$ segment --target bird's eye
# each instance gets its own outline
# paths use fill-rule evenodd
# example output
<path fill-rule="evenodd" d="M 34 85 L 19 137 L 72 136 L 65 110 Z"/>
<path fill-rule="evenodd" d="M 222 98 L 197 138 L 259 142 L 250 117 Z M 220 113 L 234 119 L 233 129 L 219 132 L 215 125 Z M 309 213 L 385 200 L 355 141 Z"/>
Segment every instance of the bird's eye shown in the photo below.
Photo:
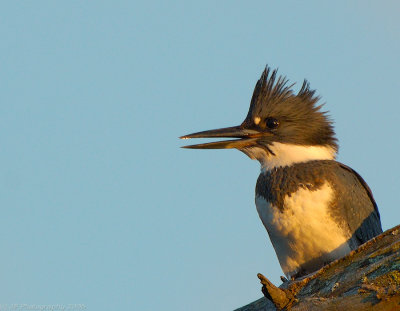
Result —
<path fill-rule="evenodd" d="M 275 129 L 280 125 L 279 120 L 276 120 L 278 119 L 271 117 L 267 117 L 269 118 L 266 118 L 265 122 L 266 126 L 270 129 Z"/>

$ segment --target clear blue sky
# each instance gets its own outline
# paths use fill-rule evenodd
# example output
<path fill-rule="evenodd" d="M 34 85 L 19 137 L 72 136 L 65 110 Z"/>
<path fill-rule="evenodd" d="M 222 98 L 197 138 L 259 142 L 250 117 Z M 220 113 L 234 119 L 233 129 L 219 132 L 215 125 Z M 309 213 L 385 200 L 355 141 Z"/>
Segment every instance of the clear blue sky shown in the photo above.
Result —
<path fill-rule="evenodd" d="M 254 188 L 260 165 L 237 151 L 206 151 L 182 150 L 178 136 L 195 131 L 240 124 L 246 114 L 254 86 L 266 63 L 276 67 L 294 83 L 307 78 L 318 91 L 335 121 L 340 144 L 339 160 L 359 171 L 372 188 L 380 209 L 384 230 L 399 224 L 399 190 L 400 76 L 400 4 L 396 1 L 167 1 L 7 1 L 0 6 L 0 145 L 0 251 L 0 304 L 83 304 L 90 310 L 232 310 L 262 296 L 256 273 L 261 272 L 277 284 L 282 273 L 271 245 L 254 207 Z"/>

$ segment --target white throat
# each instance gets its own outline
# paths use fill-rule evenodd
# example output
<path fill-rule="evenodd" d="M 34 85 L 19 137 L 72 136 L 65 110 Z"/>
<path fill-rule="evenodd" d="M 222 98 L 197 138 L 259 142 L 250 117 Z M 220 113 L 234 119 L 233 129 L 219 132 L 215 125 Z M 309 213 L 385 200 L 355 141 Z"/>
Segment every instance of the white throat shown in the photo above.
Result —
<path fill-rule="evenodd" d="M 329 146 L 308 146 L 291 144 L 287 144 L 275 142 L 269 146 L 270 150 L 276 155 L 268 154 L 263 148 L 255 147 L 249 148 L 245 150 L 246 154 L 250 157 L 259 161 L 261 165 L 261 169 L 266 171 L 278 167 L 290 166 L 294 164 L 316 160 L 331 160 L 335 159 L 336 155 L 335 149 Z"/>

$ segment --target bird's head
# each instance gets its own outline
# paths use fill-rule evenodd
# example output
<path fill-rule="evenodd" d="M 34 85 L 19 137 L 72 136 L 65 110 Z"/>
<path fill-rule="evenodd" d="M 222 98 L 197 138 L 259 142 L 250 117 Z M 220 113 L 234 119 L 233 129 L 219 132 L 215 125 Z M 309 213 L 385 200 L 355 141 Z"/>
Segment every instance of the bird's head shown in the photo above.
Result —
<path fill-rule="evenodd" d="M 315 95 L 315 91 L 310 89 L 308 81 L 304 81 L 300 91 L 296 94 L 292 91 L 293 84 L 288 86 L 288 80 L 281 76 L 277 77 L 277 69 L 271 72 L 270 68 L 266 67 L 255 87 L 247 116 L 241 125 L 232 127 L 199 132 L 179 137 L 183 139 L 196 138 L 236 138 L 232 140 L 226 140 L 194 145 L 184 146 L 184 148 L 199 149 L 228 149 L 235 148 L 243 152 L 251 158 L 259 160 L 263 167 L 268 168 L 289 165 L 296 162 L 321 159 L 333 159 L 338 149 L 332 122 L 325 112 L 320 111 L 321 105 L 317 105 L 319 97 Z"/>

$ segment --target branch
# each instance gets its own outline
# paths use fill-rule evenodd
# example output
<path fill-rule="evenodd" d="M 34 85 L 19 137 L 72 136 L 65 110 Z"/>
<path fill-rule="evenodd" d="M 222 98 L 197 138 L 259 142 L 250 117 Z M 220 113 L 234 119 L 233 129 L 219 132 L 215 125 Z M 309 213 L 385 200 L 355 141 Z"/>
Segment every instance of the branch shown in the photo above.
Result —
<path fill-rule="evenodd" d="M 263 297 L 235 311 L 265 311 L 286 310 L 290 311 L 321 310 L 400 310 L 400 225 L 385 232 L 364 244 L 344 257 L 333 262 L 310 275 L 293 281 L 288 281 L 277 287 L 261 274 L 257 274 L 262 284 Z"/>

